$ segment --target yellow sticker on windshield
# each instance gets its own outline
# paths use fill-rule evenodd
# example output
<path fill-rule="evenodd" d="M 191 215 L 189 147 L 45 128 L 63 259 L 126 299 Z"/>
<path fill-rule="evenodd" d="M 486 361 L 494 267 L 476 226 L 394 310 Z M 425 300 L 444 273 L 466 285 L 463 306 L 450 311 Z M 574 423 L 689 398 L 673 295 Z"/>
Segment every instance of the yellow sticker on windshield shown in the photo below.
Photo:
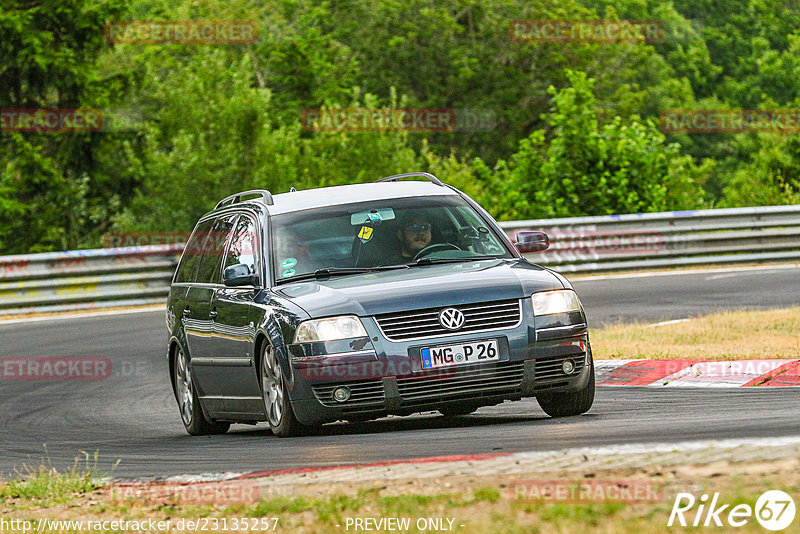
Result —
<path fill-rule="evenodd" d="M 362 226 L 357 236 L 361 239 L 361 241 L 365 243 L 371 239 L 373 232 L 373 228 L 366 226 Z"/>

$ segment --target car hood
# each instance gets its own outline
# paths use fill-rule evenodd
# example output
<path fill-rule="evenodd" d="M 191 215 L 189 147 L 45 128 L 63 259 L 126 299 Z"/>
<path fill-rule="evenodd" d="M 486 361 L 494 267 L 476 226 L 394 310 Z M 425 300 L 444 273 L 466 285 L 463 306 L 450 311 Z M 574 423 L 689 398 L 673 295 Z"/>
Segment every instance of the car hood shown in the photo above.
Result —
<path fill-rule="evenodd" d="M 302 308 L 312 317 L 319 317 L 348 314 L 365 316 L 409 310 L 526 297 L 537 291 L 560 289 L 565 287 L 557 276 L 548 270 L 521 260 L 482 260 L 472 262 L 426 265 L 403 269 L 375 272 L 316 281 L 307 281 L 284 285 L 276 291 Z"/>

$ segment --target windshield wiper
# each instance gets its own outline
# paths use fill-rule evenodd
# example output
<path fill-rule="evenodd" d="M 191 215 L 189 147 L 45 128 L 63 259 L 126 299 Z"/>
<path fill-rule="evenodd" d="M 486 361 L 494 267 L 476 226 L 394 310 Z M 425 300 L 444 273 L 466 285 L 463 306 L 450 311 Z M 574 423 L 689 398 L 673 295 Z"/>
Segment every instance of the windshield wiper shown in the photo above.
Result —
<path fill-rule="evenodd" d="M 407 264 L 409 266 L 426 265 L 430 264 L 449 263 L 466 262 L 490 259 L 502 259 L 502 257 L 494 256 L 473 256 L 475 257 L 452 258 L 445 258 L 425 257 Z"/>
<path fill-rule="evenodd" d="M 381 266 L 365 268 L 347 268 L 331 267 L 318 269 L 312 273 L 307 273 L 292 277 L 279 279 L 276 283 L 279 284 L 289 282 L 313 279 L 322 279 L 339 275 L 362 274 L 384 270 L 403 269 L 410 267 L 405 264 L 399 264 L 397 265 Z"/>

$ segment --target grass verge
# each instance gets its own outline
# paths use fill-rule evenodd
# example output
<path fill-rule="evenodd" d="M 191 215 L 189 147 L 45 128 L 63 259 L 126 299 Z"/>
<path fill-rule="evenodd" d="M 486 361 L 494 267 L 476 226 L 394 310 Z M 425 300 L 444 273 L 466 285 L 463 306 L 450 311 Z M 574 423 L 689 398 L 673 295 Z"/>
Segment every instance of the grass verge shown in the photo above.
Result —
<path fill-rule="evenodd" d="M 677 493 L 687 492 L 697 496 L 719 494 L 719 504 L 754 506 L 760 495 L 767 490 L 780 489 L 797 499 L 800 494 L 800 460 L 791 459 L 752 462 L 675 465 L 576 471 L 544 472 L 510 475 L 500 474 L 404 480 L 342 483 L 323 488 L 301 483 L 291 488 L 296 496 L 265 498 L 253 503 L 205 505 L 176 504 L 168 502 L 123 504 L 109 500 L 103 490 L 84 494 L 75 493 L 69 503 L 28 508 L 9 515 L 7 510 L 0 510 L 0 518 L 99 521 L 171 521 L 171 532 L 203 530 L 222 532 L 244 532 L 337 533 L 359 531 L 451 532 L 474 533 L 625 533 L 696 532 L 708 530 L 667 526 Z M 608 486 L 643 483 L 659 487 L 658 496 L 645 502 L 624 502 L 593 497 L 580 503 L 546 502 L 515 490 L 519 484 L 567 479 L 572 484 L 596 483 Z M 738 532 L 765 532 L 752 516 L 746 526 L 734 529 Z M 685 514 L 690 525 L 699 510 L 696 506 Z M 398 523 L 386 523 L 390 519 L 406 523 L 407 529 L 396 529 Z M 264 480 L 261 489 L 270 490 L 269 480 Z M 712 529 L 723 532 L 732 530 L 724 527 Z"/>
<path fill-rule="evenodd" d="M 591 330 L 592 349 L 596 359 L 688 359 L 711 360 L 780 359 L 800 359 L 800 307 L 787 309 L 725 312 L 691 319 L 683 322 L 654 326 L 643 323 L 612 325 L 604 328 Z"/>
<path fill-rule="evenodd" d="M 98 489 L 102 486 L 98 465 L 99 455 L 96 451 L 93 456 L 83 451 L 83 460 L 76 459 L 74 464 L 68 471 L 61 473 L 54 468 L 43 465 L 34 468 L 26 465 L 22 469 L 15 472 L 16 476 L 7 482 L 0 482 L 0 501 L 4 507 L 14 508 L 18 505 L 27 506 L 48 506 L 69 501 L 79 495 L 89 493 Z"/>

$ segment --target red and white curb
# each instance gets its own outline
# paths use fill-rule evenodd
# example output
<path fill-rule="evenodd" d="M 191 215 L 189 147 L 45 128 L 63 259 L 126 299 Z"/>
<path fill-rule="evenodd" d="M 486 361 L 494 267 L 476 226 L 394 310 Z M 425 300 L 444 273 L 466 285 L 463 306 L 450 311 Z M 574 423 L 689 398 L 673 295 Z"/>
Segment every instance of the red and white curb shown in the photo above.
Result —
<path fill-rule="evenodd" d="M 672 360 L 595 360 L 596 381 L 598 385 L 626 386 L 695 387 L 800 387 L 800 360 L 748 360 L 726 361 Z"/>

